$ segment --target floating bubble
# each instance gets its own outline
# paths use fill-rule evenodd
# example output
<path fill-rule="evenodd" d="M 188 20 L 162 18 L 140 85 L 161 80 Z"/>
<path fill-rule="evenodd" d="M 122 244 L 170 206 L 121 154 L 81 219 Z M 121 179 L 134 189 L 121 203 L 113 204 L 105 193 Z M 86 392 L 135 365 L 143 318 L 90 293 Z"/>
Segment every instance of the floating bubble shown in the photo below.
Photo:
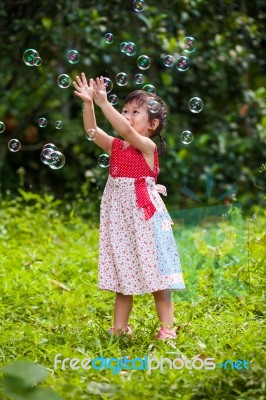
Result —
<path fill-rule="evenodd" d="M 109 166 L 109 155 L 107 154 L 103 154 L 101 155 L 100 155 L 98 159 L 98 163 L 100 167 L 105 168 Z"/>
<path fill-rule="evenodd" d="M 33 61 L 35 67 L 36 66 L 41 66 L 42 65 L 42 61 L 41 57 L 37 56 L 38 57 L 35 57 Z"/>
<path fill-rule="evenodd" d="M 202 111 L 204 104 L 202 100 L 198 97 L 194 97 L 190 99 L 188 104 L 189 110 L 193 113 L 198 113 Z"/>
<path fill-rule="evenodd" d="M 43 117 L 42 117 L 38 119 L 38 126 L 42 128 L 46 127 L 48 123 L 47 119 Z"/>
<path fill-rule="evenodd" d="M 8 149 L 12 152 L 16 152 L 20 150 L 21 146 L 21 144 L 19 140 L 15 139 L 11 139 L 8 143 Z"/>
<path fill-rule="evenodd" d="M 24 63 L 29 66 L 34 66 L 34 59 L 38 57 L 39 57 L 38 52 L 34 49 L 28 49 L 24 52 L 23 57 Z"/>
<path fill-rule="evenodd" d="M 103 78 L 106 89 L 106 93 L 112 92 L 111 91 L 113 88 L 113 84 L 111 80 L 109 78 L 105 77 Z"/>
<path fill-rule="evenodd" d="M 143 86 L 142 89 L 143 90 L 150 93 L 155 94 L 156 94 L 156 90 L 154 86 L 150 84 L 147 84 Z"/>
<path fill-rule="evenodd" d="M 105 36 L 105 43 L 110 44 L 112 44 L 114 40 L 114 35 L 111 33 L 106 33 Z"/>
<path fill-rule="evenodd" d="M 0 121 L 0 133 L 4 132 L 5 130 L 5 126 L 4 122 Z"/>
<path fill-rule="evenodd" d="M 113 105 L 117 105 L 118 101 L 118 99 L 117 95 L 113 94 L 111 94 L 110 96 L 109 94 L 108 101 Z"/>
<path fill-rule="evenodd" d="M 134 0 L 133 3 L 133 7 L 136 12 L 142 12 L 144 9 L 144 0 Z"/>
<path fill-rule="evenodd" d="M 166 55 L 163 59 L 163 64 L 167 67 L 172 67 L 174 64 L 174 59 L 172 55 Z"/>
<path fill-rule="evenodd" d="M 127 49 L 128 42 L 121 42 L 120 46 L 120 50 L 122 53 L 126 53 Z"/>
<path fill-rule="evenodd" d="M 53 148 L 47 147 L 43 149 L 42 148 L 42 153 L 44 157 L 48 159 L 53 158 L 51 157 L 54 152 L 58 150 Z"/>
<path fill-rule="evenodd" d="M 140 69 L 145 70 L 149 68 L 150 66 L 150 59 L 149 57 L 145 55 L 140 55 L 142 56 L 139 56 L 137 60 L 137 64 Z"/>
<path fill-rule="evenodd" d="M 48 166 L 52 169 L 59 169 L 63 167 L 65 163 L 65 157 L 61 152 L 57 151 L 55 152 L 54 152 L 52 156 L 53 156 L 53 162 Z"/>
<path fill-rule="evenodd" d="M 126 46 L 126 55 L 130 56 L 134 56 L 135 55 L 137 51 L 137 47 L 135 43 L 131 42 L 128 42 Z"/>
<path fill-rule="evenodd" d="M 148 109 L 149 109 L 151 113 L 157 113 L 160 109 L 160 103 L 155 100 L 156 99 L 151 98 L 149 99 L 148 100 Z"/>
<path fill-rule="evenodd" d="M 41 152 L 40 157 L 41 161 L 45 164 L 48 165 L 49 163 L 45 156 L 44 156 L 43 152 Z"/>
<path fill-rule="evenodd" d="M 73 64 L 77 64 L 79 61 L 79 52 L 76 50 L 69 50 L 67 54 L 67 59 L 69 63 Z"/>
<path fill-rule="evenodd" d="M 42 149 L 43 150 L 47 148 L 49 148 L 55 151 L 57 151 L 57 147 L 52 143 L 48 143 L 44 145 Z"/>
<path fill-rule="evenodd" d="M 189 53 L 191 53 L 195 51 L 196 49 L 196 41 L 192 36 L 191 38 L 190 36 L 183 39 L 182 45 L 184 52 Z"/>
<path fill-rule="evenodd" d="M 116 83 L 120 86 L 125 86 L 128 82 L 128 77 L 126 73 L 122 72 L 121 72 L 116 75 Z"/>
<path fill-rule="evenodd" d="M 185 56 L 180 56 L 177 60 L 176 67 L 179 71 L 183 72 L 188 70 L 190 66 L 190 60 Z"/>
<path fill-rule="evenodd" d="M 63 122 L 59 120 L 55 122 L 55 128 L 58 129 L 62 129 L 63 125 Z"/>
<path fill-rule="evenodd" d="M 55 154 L 57 150 L 58 149 L 49 148 L 47 147 L 42 150 L 40 157 L 41 160 L 44 164 L 49 165 L 55 161 Z"/>
<path fill-rule="evenodd" d="M 57 81 L 58 85 L 60 88 L 64 88 L 64 89 L 69 87 L 71 84 L 71 78 L 66 74 L 62 74 L 58 77 Z"/>
<path fill-rule="evenodd" d="M 144 82 L 144 75 L 140 73 L 136 74 L 135 73 L 134 80 L 137 85 L 138 84 L 143 84 Z"/>
<path fill-rule="evenodd" d="M 180 139 L 183 144 L 190 144 L 193 140 L 194 138 L 192 132 L 191 132 L 187 130 L 186 130 L 182 132 L 180 136 Z"/>
<path fill-rule="evenodd" d="M 86 138 L 90 141 L 94 141 L 96 138 L 96 133 L 97 133 L 95 129 L 90 128 L 90 130 L 89 128 L 86 132 Z"/>

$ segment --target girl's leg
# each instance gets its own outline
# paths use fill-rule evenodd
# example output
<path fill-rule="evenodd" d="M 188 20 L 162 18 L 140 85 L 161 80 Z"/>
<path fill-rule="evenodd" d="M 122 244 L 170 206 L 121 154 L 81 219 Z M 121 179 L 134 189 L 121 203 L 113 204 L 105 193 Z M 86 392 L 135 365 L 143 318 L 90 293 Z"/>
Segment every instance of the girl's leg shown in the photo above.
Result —
<path fill-rule="evenodd" d="M 120 293 L 116 293 L 115 303 L 114 314 L 114 326 L 115 330 L 118 329 L 122 329 L 126 327 L 130 313 L 132 309 L 133 303 L 133 295 L 124 295 Z"/>
<path fill-rule="evenodd" d="M 167 290 L 162 290 L 155 292 L 153 292 L 153 294 L 155 301 L 158 317 L 162 328 L 165 327 L 171 328 L 173 326 L 174 318 L 174 305 L 172 301 L 171 290 L 165 289 Z"/>

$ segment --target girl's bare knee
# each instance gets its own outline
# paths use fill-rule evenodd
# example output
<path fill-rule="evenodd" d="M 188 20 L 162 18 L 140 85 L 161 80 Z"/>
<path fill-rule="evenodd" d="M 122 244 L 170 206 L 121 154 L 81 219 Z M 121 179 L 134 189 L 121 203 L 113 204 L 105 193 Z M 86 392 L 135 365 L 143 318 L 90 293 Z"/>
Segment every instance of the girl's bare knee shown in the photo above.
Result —
<path fill-rule="evenodd" d="M 155 300 L 162 301 L 171 301 L 172 296 L 171 295 L 171 290 L 169 289 L 164 289 L 166 290 L 155 291 L 157 292 L 152 292 L 153 296 L 154 296 Z"/>

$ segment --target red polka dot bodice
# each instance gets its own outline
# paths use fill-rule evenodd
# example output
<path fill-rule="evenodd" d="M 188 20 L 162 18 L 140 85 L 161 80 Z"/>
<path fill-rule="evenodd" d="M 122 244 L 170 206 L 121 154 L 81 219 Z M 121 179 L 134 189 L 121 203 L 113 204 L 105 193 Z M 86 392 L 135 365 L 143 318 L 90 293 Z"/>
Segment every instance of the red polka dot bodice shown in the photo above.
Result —
<path fill-rule="evenodd" d="M 112 143 L 112 147 L 110 163 L 110 175 L 114 178 L 124 177 L 135 178 L 135 184 L 136 198 L 138 206 L 144 209 L 145 219 L 151 218 L 156 211 L 156 209 L 150 199 L 147 188 L 145 177 L 153 177 L 157 182 L 157 178 L 160 171 L 158 159 L 157 147 L 155 147 L 154 156 L 154 167 L 153 172 L 148 165 L 141 151 L 131 145 L 124 149 L 123 150 L 124 141 L 117 138 L 115 138 Z"/>

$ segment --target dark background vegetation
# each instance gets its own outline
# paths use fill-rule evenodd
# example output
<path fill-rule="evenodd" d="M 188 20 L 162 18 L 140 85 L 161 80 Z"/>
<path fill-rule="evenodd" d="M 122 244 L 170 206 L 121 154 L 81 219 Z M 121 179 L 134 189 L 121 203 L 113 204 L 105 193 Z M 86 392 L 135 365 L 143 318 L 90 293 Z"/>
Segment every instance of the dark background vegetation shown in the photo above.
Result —
<path fill-rule="evenodd" d="M 114 83 L 113 92 L 120 98 L 116 109 L 121 110 L 125 97 L 129 92 L 138 88 L 133 79 L 134 73 L 141 72 L 136 65 L 137 56 L 146 54 L 152 59 L 151 67 L 143 72 L 146 78 L 145 83 L 152 83 L 157 89 L 157 94 L 165 99 L 169 107 L 169 122 L 164 134 L 168 147 L 168 154 L 160 158 L 161 172 L 158 183 L 165 184 L 168 190 L 168 207 L 175 209 L 196 203 L 180 192 L 185 184 L 206 202 L 205 182 L 207 174 L 211 173 L 215 183 L 211 203 L 234 184 L 238 186 L 237 195 L 227 201 L 239 201 L 246 211 L 256 205 L 263 206 L 265 193 L 265 171 L 260 173 L 262 164 L 266 162 L 265 142 L 266 138 L 266 64 L 265 57 L 266 35 L 266 6 L 263 0 L 246 1 L 164 0 L 146 1 L 145 11 L 141 13 L 134 12 L 131 1 L 114 0 L 110 1 L 93 0 L 57 1 L 4 1 L 0 2 L 0 21 L 1 29 L 0 52 L 1 56 L 0 73 L 1 100 L 0 105 L 0 120 L 4 121 L 6 129 L 0 136 L 0 192 L 2 196 L 17 194 L 17 188 L 40 193 L 53 193 L 55 196 L 97 207 L 109 171 L 98 166 L 98 157 L 103 151 L 85 138 L 82 122 L 81 101 L 73 96 L 73 87 L 62 89 L 57 86 L 57 77 L 62 73 L 68 73 L 72 78 L 84 71 L 88 78 L 103 75 L 109 77 Z M 192 64 L 188 71 L 181 73 L 174 68 L 166 68 L 162 62 L 163 55 L 172 54 L 175 58 L 183 53 L 179 42 L 186 36 L 194 36 L 197 41 L 197 51 L 190 56 Z M 41 147 L 48 142 L 52 142 L 66 155 L 66 164 L 61 170 L 52 170 L 40 162 Z M 22 59 L 24 51 L 29 48 L 35 48 L 44 62 L 40 67 L 25 66 Z M 200 96 L 206 105 L 201 113 L 192 115 L 187 105 L 190 98 Z M 137 55 L 129 57 L 120 52 L 119 46 L 122 41 L 134 41 L 138 47 Z M 80 52 L 80 62 L 74 66 L 68 63 L 65 52 L 74 48 Z M 180 133 L 186 129 L 192 130 L 195 140 L 188 146 L 180 143 Z M 115 75 L 121 71 L 126 72 L 130 78 L 127 86 L 121 88 L 115 84 Z M 11 137 L 21 140 L 22 148 L 18 153 L 11 153 L 6 146 Z M 111 134 L 115 133 L 97 110 L 97 124 Z M 109 45 L 104 42 L 105 32 L 112 32 L 115 37 L 114 43 Z M 43 116 L 48 119 L 48 127 L 38 128 L 37 119 Z M 53 123 L 57 120 L 63 120 L 64 128 L 56 131 Z"/>

